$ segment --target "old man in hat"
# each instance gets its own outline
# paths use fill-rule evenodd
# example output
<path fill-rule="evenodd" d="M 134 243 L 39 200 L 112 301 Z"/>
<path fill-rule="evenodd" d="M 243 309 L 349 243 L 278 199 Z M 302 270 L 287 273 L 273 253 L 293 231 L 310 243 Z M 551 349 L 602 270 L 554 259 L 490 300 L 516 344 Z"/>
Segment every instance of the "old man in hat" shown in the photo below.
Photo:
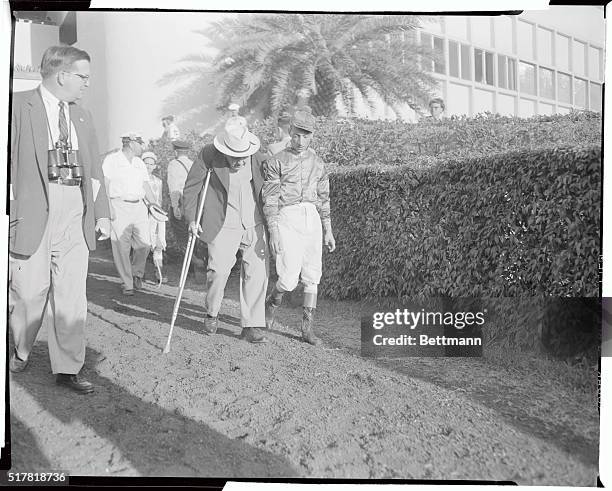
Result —
<path fill-rule="evenodd" d="M 265 157 L 259 152 L 260 140 L 242 124 L 228 124 L 214 139 L 213 143 L 203 147 L 189 173 L 184 190 L 185 212 L 190 232 L 208 245 L 207 290 L 205 302 L 207 313 L 204 324 L 204 331 L 208 334 L 215 334 L 218 326 L 218 315 L 224 295 L 224 290 L 238 251 L 243 252 L 240 273 L 241 338 L 253 343 L 262 343 L 268 341 L 259 329 L 265 327 L 265 300 L 268 278 L 268 253 L 263 214 L 259 198 L 263 183 L 262 162 Z M 196 223 L 196 212 L 204 181 L 209 169 L 211 173 L 208 190 L 205 197 L 204 210 L 200 223 Z"/>
<path fill-rule="evenodd" d="M 336 247 L 331 225 L 328 175 L 324 163 L 310 146 L 316 121 L 310 111 L 301 109 L 296 111 L 291 121 L 289 145 L 267 161 L 264 166 L 263 209 L 270 234 L 270 250 L 276 257 L 277 282 L 266 302 L 267 326 L 273 326 L 275 311 L 280 305 L 285 292 L 294 290 L 300 281 L 304 284 L 303 316 L 301 328 L 303 341 L 316 346 L 322 342 L 313 332 L 313 317 L 316 306 L 318 287 L 322 272 L 322 243 L 332 252 Z"/>

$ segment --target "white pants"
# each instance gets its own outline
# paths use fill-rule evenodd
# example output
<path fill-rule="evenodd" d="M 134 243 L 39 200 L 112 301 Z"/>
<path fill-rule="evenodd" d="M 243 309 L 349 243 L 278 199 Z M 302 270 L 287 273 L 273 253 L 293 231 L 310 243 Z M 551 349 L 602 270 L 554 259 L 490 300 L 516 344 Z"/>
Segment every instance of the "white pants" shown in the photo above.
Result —
<path fill-rule="evenodd" d="M 276 286 L 279 291 L 293 291 L 300 280 L 304 285 L 304 292 L 316 295 L 322 272 L 322 227 L 318 211 L 313 203 L 301 203 L 282 208 L 279 212 L 278 228 L 282 247 L 282 252 L 276 257 L 276 267 L 278 275 Z"/>
<path fill-rule="evenodd" d="M 114 211 L 114 218 L 111 223 L 111 243 L 113 256 L 116 267 L 126 289 L 133 289 L 133 277 L 137 276 L 142 278 L 144 274 L 146 261 L 151 245 L 147 206 L 141 201 L 134 203 L 126 202 L 120 199 L 111 199 L 111 205 Z M 131 248 L 134 256 L 130 259 Z"/>

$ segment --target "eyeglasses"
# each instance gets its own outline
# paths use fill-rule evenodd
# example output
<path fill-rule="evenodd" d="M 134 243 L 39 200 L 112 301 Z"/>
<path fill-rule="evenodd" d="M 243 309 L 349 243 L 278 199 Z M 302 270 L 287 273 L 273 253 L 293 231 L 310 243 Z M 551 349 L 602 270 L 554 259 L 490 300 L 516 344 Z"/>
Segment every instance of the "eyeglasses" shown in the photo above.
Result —
<path fill-rule="evenodd" d="M 90 79 L 90 76 L 88 75 L 84 75 L 79 73 L 71 72 L 64 72 L 66 73 L 77 76 L 78 77 L 82 80 L 83 83 L 88 83 Z"/>

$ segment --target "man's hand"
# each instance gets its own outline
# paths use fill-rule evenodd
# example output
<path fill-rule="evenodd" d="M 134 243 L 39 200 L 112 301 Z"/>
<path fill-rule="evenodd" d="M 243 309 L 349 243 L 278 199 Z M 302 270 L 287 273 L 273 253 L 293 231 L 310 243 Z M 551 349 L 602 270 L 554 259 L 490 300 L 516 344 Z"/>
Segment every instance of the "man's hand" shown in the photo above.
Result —
<path fill-rule="evenodd" d="M 270 229 L 270 249 L 273 257 L 274 257 L 283 252 L 282 244 L 278 230 L 279 229 Z"/>
<path fill-rule="evenodd" d="M 324 233 L 324 244 L 328 249 L 329 252 L 333 252 L 335 250 L 336 246 L 335 239 L 331 230 L 326 230 Z"/>
<path fill-rule="evenodd" d="M 189 225 L 189 233 L 192 235 L 197 236 L 201 233 L 203 232 L 203 231 L 200 225 L 196 225 L 195 221 L 191 221 Z"/>
<path fill-rule="evenodd" d="M 173 207 L 173 211 L 174 217 L 178 220 L 180 220 L 182 218 L 182 214 L 179 207 L 175 207 L 174 209 Z"/>
<path fill-rule="evenodd" d="M 96 222 L 95 231 L 100 232 L 100 236 L 97 240 L 106 240 L 110 238 L 111 231 L 110 218 L 99 218 Z"/>

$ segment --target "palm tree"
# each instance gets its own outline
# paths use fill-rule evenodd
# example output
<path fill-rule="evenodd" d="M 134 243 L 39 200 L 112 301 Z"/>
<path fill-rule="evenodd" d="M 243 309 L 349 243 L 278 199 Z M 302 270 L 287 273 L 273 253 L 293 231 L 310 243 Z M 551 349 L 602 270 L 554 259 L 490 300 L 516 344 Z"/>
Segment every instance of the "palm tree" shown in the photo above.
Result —
<path fill-rule="evenodd" d="M 199 32 L 218 49 L 218 55 L 211 58 L 199 55 L 183 58 L 184 66 L 162 78 L 161 84 L 186 77 L 188 84 L 174 96 L 175 103 L 215 86 L 217 105 L 222 108 L 232 101 L 239 101 L 249 109 L 264 115 L 276 115 L 282 110 L 295 104 L 298 93 L 306 94 L 315 115 L 335 116 L 338 97 L 350 114 L 355 112 L 357 94 L 373 108 L 379 98 L 396 111 L 403 102 L 414 106 L 427 104 L 435 80 L 422 66 L 422 59 L 433 59 L 431 51 L 416 44 L 414 33 L 419 24 L 419 17 L 406 15 L 302 14 L 244 14 L 224 19 Z"/>

